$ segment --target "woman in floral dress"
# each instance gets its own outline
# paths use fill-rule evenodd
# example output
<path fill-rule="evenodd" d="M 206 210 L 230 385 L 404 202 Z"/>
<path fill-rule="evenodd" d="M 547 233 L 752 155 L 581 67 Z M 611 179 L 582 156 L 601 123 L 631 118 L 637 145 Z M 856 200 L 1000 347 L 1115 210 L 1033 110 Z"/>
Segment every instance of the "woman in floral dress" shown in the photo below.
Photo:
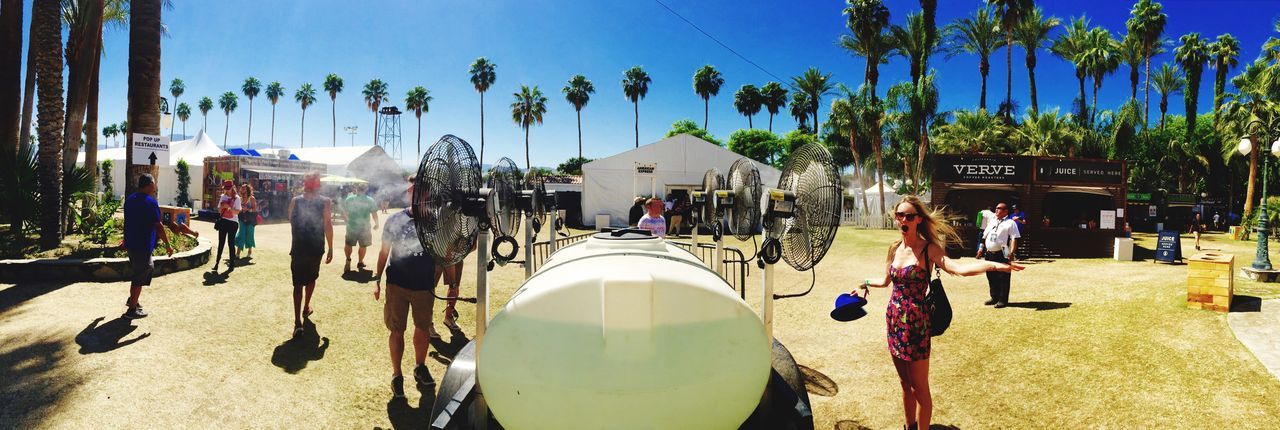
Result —
<path fill-rule="evenodd" d="M 956 243 L 960 240 L 954 229 L 944 221 L 940 212 L 926 210 L 923 202 L 914 196 L 906 196 L 895 208 L 894 216 L 903 236 L 889 248 L 885 276 L 879 280 L 866 279 L 860 287 L 865 293 L 869 287 L 893 287 L 886 314 L 888 348 L 900 380 L 906 424 L 904 428 L 911 430 L 929 428 L 932 412 L 932 402 L 928 384 L 928 375 L 930 351 L 930 313 L 924 302 L 930 281 L 930 272 L 936 269 L 958 276 L 971 276 L 993 271 L 1021 271 L 1023 266 L 1015 262 L 1007 264 L 984 261 L 962 262 L 948 258 L 944 252 L 949 243 Z"/>

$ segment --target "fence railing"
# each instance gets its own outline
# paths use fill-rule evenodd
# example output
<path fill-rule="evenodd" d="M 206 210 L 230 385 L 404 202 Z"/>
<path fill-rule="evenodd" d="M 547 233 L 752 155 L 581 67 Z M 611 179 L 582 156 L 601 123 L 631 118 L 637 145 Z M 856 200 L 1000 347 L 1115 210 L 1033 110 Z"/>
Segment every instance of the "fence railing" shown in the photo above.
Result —
<path fill-rule="evenodd" d="M 841 219 L 841 225 L 861 228 L 876 229 L 895 229 L 894 222 L 891 217 L 872 212 L 865 212 L 853 206 L 842 208 Z"/>
<path fill-rule="evenodd" d="M 722 276 L 728 284 L 738 292 L 745 301 L 746 280 L 750 274 L 749 261 L 741 250 L 730 246 L 724 246 L 723 251 L 724 274 Z M 668 241 L 690 252 L 710 268 L 714 259 L 715 247 L 714 243 L 699 243 L 695 250 L 691 242 Z M 533 270 L 537 271 L 551 254 L 550 241 L 546 240 L 532 243 L 532 260 Z M 595 234 L 594 231 L 565 237 L 556 238 L 557 249 L 579 242 Z"/>

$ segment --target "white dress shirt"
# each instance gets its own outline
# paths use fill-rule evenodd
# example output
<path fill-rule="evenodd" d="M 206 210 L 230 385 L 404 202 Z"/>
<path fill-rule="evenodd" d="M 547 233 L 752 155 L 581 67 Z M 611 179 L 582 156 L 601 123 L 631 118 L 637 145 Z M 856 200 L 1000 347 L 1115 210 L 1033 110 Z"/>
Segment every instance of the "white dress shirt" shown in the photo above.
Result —
<path fill-rule="evenodd" d="M 991 225 L 983 232 L 984 248 L 987 252 L 992 252 L 1003 251 L 1010 242 L 1011 239 L 1019 239 L 1020 235 L 1014 221 L 1010 218 L 1006 217 Z"/>

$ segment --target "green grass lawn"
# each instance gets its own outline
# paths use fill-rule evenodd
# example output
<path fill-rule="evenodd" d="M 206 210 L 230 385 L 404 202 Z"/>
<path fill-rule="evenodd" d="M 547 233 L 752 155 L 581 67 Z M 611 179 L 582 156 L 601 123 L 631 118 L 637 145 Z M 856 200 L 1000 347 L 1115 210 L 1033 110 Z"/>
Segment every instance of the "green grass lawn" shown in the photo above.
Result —
<path fill-rule="evenodd" d="M 225 282 L 194 270 L 161 277 L 142 297 L 152 317 L 129 324 L 114 319 L 123 311 L 126 283 L 104 283 L 0 285 L 0 393 L 0 427 L 70 428 L 163 427 L 315 427 L 338 428 L 402 427 L 426 419 L 418 394 L 410 386 L 408 406 L 389 403 L 389 369 L 380 302 L 373 301 L 370 284 L 342 277 L 342 255 L 323 268 L 315 300 L 315 334 L 292 343 L 286 225 L 260 226 L 254 264 L 236 269 Z M 1037 262 L 1013 277 L 1012 306 L 1001 311 L 980 305 L 986 298 L 985 278 L 944 278 L 956 313 L 952 329 L 934 341 L 931 375 L 935 404 L 935 423 L 963 428 L 1280 428 L 1280 385 L 1233 336 L 1222 314 L 1185 308 L 1185 266 L 1092 259 Z M 835 246 L 817 269 L 818 284 L 811 295 L 777 302 L 775 334 L 809 370 L 816 429 L 901 427 L 900 391 L 886 347 L 883 314 L 888 291 L 873 290 L 868 318 L 841 324 L 827 317 L 833 298 L 866 277 L 882 275 L 885 250 L 897 232 L 842 229 Z M 492 271 L 494 312 L 519 285 L 524 269 L 510 264 Z M 1252 242 L 1225 242 L 1223 235 L 1210 235 L 1204 245 L 1236 254 L 1237 268 L 1252 261 Z M 810 274 L 779 267 L 778 292 L 800 291 L 809 286 Z M 1237 279 L 1237 293 L 1280 298 L 1280 290 Z M 441 376 L 454 343 L 428 361 L 434 375 Z M 752 272 L 746 297 L 758 309 L 759 273 Z M 474 307 L 460 303 L 463 327 L 473 334 Z M 474 264 L 467 263 L 463 294 L 473 292 Z M 204 236 L 215 237 L 210 224 L 195 223 Z M 1151 249 L 1152 236 L 1138 236 L 1139 245 Z M 1186 256 L 1194 253 L 1189 237 L 1183 239 Z M 728 243 L 750 253 L 751 243 Z"/>

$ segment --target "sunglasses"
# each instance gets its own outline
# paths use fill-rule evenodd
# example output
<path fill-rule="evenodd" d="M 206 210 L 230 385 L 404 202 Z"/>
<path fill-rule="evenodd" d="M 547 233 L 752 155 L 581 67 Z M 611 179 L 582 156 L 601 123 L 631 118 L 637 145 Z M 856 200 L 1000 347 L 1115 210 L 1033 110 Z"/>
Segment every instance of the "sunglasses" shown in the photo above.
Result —
<path fill-rule="evenodd" d="M 996 210 L 1007 210 L 1008 208 L 1004 206 L 998 206 L 997 205 Z"/>
<path fill-rule="evenodd" d="M 895 212 L 894 214 L 895 218 L 909 222 L 914 221 L 918 215 L 917 213 L 913 213 Z"/>

